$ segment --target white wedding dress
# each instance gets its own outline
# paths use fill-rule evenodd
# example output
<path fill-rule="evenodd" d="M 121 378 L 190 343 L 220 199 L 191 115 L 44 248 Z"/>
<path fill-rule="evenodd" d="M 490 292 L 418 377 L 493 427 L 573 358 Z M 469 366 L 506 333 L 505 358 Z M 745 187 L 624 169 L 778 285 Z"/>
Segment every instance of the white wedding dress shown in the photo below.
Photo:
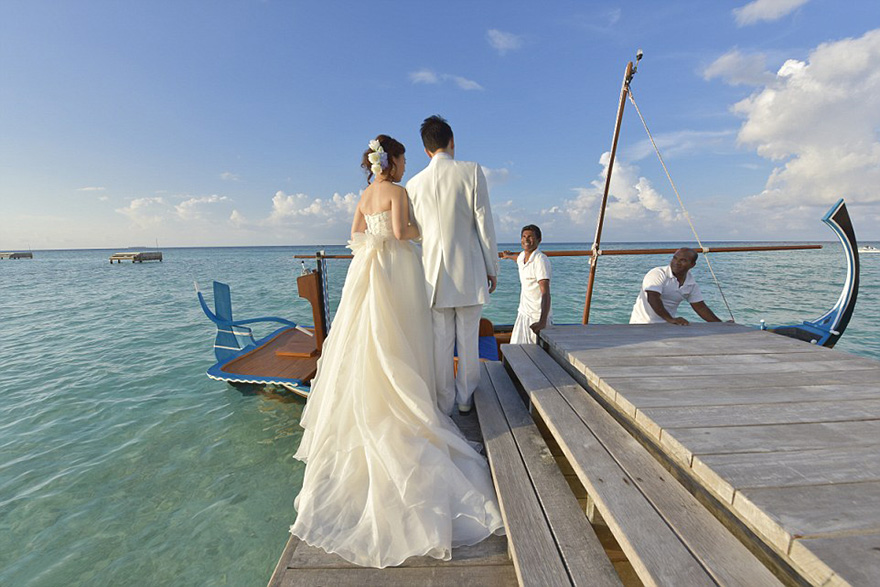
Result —
<path fill-rule="evenodd" d="M 301 421 L 305 433 L 295 457 L 306 463 L 302 489 L 294 504 L 299 515 L 289 531 L 304 541 L 361 566 L 380 567 L 398 565 L 411 556 L 426 555 L 449 561 L 453 547 L 475 544 L 493 533 L 504 533 L 502 520 L 486 460 L 464 438 L 451 419 L 437 409 L 434 384 L 431 323 L 419 251 L 411 244 L 394 238 L 389 211 L 367 216 L 367 233 L 357 233 L 349 245 L 355 255 L 348 272 L 341 299 Z"/>

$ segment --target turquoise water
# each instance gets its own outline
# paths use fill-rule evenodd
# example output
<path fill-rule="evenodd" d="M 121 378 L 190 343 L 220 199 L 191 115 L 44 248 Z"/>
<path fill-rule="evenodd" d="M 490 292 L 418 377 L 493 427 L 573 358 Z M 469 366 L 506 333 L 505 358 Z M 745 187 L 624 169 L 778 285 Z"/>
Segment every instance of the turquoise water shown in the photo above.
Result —
<path fill-rule="evenodd" d="M 213 328 L 197 305 L 192 283 L 195 278 L 209 292 L 212 278 L 231 284 L 237 318 L 277 315 L 308 323 L 312 312 L 296 294 L 295 279 L 300 269 L 292 254 L 313 252 L 318 247 L 256 248 L 166 249 L 164 263 L 109 265 L 110 251 L 36 251 L 34 260 L 0 261 L 0 319 L 3 323 L 0 422 L 0 585 L 265 585 L 281 553 L 294 512 L 292 505 L 303 471 L 291 458 L 299 439 L 298 419 L 303 406 L 288 397 L 244 393 L 203 375 L 212 362 Z M 836 301 L 844 274 L 842 252 L 835 242 L 820 251 L 718 254 L 712 262 L 738 323 L 782 324 L 818 317 Z M 626 322 L 644 272 L 667 261 L 667 256 L 601 258 L 591 318 L 592 323 Z M 862 286 L 855 316 L 837 349 L 880 359 L 880 313 L 875 311 L 880 284 L 880 255 L 862 257 Z M 584 258 L 553 258 L 552 290 L 556 323 L 580 322 L 588 267 Z M 496 323 L 512 323 L 519 289 L 514 262 L 502 261 L 501 282 L 485 314 Z M 726 318 L 724 306 L 701 258 L 695 274 L 714 312 Z M 338 302 L 347 262 L 330 260 L 331 306 Z M 346 253 L 341 247 L 327 247 L 327 253 Z M 585 248 L 574 244 L 544 248 Z"/>

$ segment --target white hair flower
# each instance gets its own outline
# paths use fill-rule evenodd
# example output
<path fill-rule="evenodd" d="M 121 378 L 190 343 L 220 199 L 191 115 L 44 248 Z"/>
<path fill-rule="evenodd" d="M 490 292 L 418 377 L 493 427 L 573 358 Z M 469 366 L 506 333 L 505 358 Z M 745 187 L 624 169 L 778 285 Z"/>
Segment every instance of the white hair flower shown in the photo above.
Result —
<path fill-rule="evenodd" d="M 368 154 L 368 160 L 371 165 L 371 172 L 376 176 L 380 175 L 382 171 L 388 167 L 388 157 L 381 144 L 377 139 L 372 139 L 369 144 L 370 149 L 372 152 Z"/>

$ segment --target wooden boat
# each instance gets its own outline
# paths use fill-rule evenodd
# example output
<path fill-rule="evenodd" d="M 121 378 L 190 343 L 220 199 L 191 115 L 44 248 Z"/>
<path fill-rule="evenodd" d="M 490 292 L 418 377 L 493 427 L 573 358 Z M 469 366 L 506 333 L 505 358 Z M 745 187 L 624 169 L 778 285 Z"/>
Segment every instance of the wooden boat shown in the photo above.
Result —
<path fill-rule="evenodd" d="M 768 329 L 772 332 L 830 348 L 834 346 L 847 327 L 855 307 L 859 285 L 859 250 L 853 228 L 843 199 L 840 199 L 822 219 L 837 235 L 843 247 L 846 258 L 847 273 L 842 292 L 836 304 L 819 318 L 796 325 L 782 326 Z"/>
<path fill-rule="evenodd" d="M 318 270 L 302 274 L 297 280 L 299 295 L 311 303 L 315 326 L 305 328 L 283 318 L 267 317 L 239 320 L 233 319 L 230 287 L 218 281 L 213 282 L 214 311 L 209 308 L 202 293 L 196 284 L 197 297 L 204 313 L 217 327 L 214 345 L 216 363 L 207 370 L 208 377 L 235 385 L 247 384 L 262 386 L 272 385 L 286 389 L 303 398 L 307 397 L 310 383 L 316 372 L 317 364 L 329 324 L 329 309 L 325 302 L 327 289 L 325 261 L 319 255 Z M 248 324 L 277 322 L 281 326 L 266 337 L 255 339 Z"/>

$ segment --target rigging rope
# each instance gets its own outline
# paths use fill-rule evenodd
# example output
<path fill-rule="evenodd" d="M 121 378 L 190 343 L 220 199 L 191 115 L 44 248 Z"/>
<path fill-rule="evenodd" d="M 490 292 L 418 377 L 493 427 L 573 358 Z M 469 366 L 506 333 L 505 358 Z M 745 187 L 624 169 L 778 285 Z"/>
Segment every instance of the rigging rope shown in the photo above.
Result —
<path fill-rule="evenodd" d="M 631 87 L 628 87 L 628 98 L 635 108 L 664 171 L 676 196 L 679 204 L 690 227 L 701 250 L 704 254 L 708 268 L 730 316 L 735 321 L 734 316 L 718 279 L 710 262 L 708 249 L 702 243 L 699 237 L 688 212 L 685 207 L 677 189 L 644 118 L 635 100 Z"/>

